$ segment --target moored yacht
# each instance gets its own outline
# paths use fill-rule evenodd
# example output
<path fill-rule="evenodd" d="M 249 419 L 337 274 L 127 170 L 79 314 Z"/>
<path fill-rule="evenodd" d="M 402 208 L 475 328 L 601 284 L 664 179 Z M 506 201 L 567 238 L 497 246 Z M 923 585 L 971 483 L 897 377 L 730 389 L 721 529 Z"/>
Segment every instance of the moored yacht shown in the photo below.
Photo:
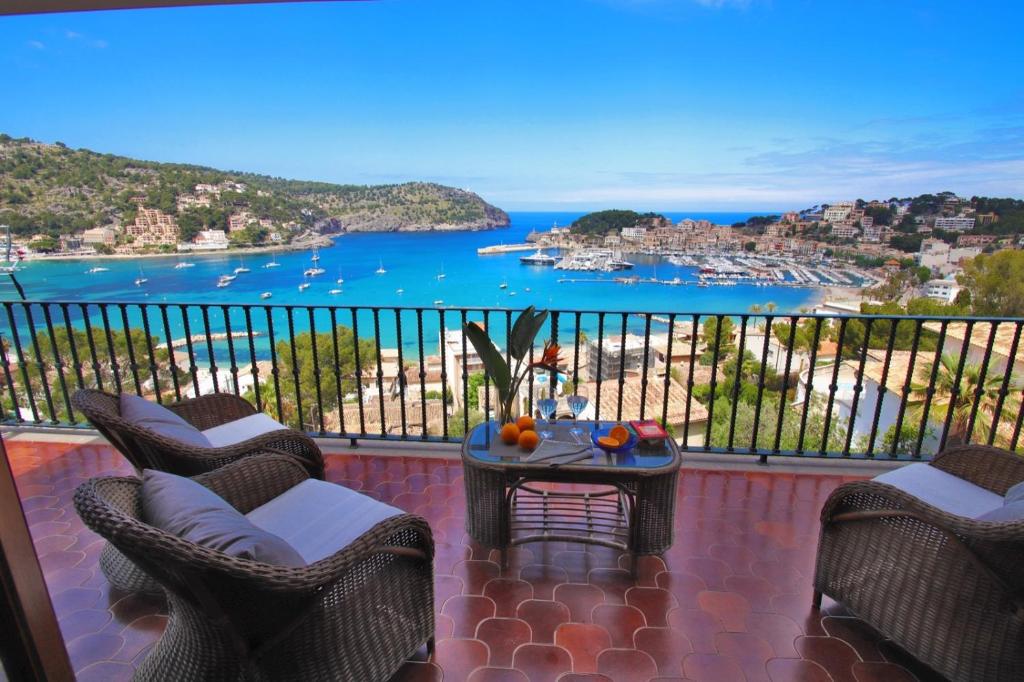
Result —
<path fill-rule="evenodd" d="M 560 260 L 556 257 L 539 250 L 533 254 L 520 257 L 520 262 L 526 265 L 549 266 L 555 265 Z"/>
<path fill-rule="evenodd" d="M 379 275 L 383 275 L 387 272 L 383 265 L 382 260 L 381 258 L 380 264 L 378 268 L 375 272 L 375 274 Z"/>
<path fill-rule="evenodd" d="M 190 268 L 195 266 L 195 264 L 191 262 L 183 261 L 179 261 L 174 267 L 175 270 Z"/>
<path fill-rule="evenodd" d="M 87 270 L 85 274 L 95 274 L 109 271 L 109 268 L 97 266 Z"/>
<path fill-rule="evenodd" d="M 267 291 L 260 294 L 260 298 L 263 299 L 268 299 L 272 297 L 272 292 L 268 291 Z"/>

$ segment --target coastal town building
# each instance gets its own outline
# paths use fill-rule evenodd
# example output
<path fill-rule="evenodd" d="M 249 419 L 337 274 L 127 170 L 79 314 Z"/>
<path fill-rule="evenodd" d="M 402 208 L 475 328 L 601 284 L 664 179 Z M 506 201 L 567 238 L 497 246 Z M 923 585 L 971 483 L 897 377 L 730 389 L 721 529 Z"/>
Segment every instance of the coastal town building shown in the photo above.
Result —
<path fill-rule="evenodd" d="M 172 246 L 177 243 L 179 236 L 179 229 L 174 217 L 157 209 L 149 209 L 139 207 L 134 223 L 126 226 L 125 231 L 126 235 L 132 239 L 132 245 L 135 249 L 153 246 Z"/>
<path fill-rule="evenodd" d="M 965 232 L 974 229 L 976 219 L 973 217 L 959 216 L 953 217 L 939 217 L 935 219 L 934 226 L 935 229 L 957 232 Z"/>
<path fill-rule="evenodd" d="M 455 409 L 464 409 L 463 398 L 463 373 L 467 378 L 472 374 L 484 371 L 484 364 L 472 345 L 461 329 L 443 329 L 439 339 L 444 361 L 445 371 L 449 379 L 448 384 L 452 392 Z"/>
<path fill-rule="evenodd" d="M 823 215 L 824 222 L 834 223 L 847 220 L 854 208 L 855 204 L 852 202 L 837 202 L 824 210 Z"/>
<path fill-rule="evenodd" d="M 223 230 L 204 230 L 199 232 L 191 243 L 186 243 L 178 244 L 178 251 L 200 251 L 223 250 L 228 248 L 229 242 L 227 235 Z"/>
<path fill-rule="evenodd" d="M 587 359 L 585 375 L 588 381 L 616 379 L 625 373 L 642 371 L 645 363 L 644 341 L 642 337 L 628 333 L 625 338 L 606 338 L 600 345 L 596 339 L 587 342 Z M 646 361 L 648 367 L 654 367 L 655 356 L 648 351 Z"/>
<path fill-rule="evenodd" d="M 862 239 L 867 242 L 876 243 L 882 242 L 885 231 L 884 226 L 879 226 L 872 224 L 863 227 Z M 868 217 L 863 220 L 870 220 Z"/>
<path fill-rule="evenodd" d="M 232 214 L 228 219 L 228 232 L 236 232 L 244 230 L 251 224 L 258 222 L 256 218 L 251 212 L 243 210 Z"/>
<path fill-rule="evenodd" d="M 927 282 L 922 288 L 921 295 L 946 303 L 952 303 L 956 298 L 962 288 L 955 280 L 947 279 L 934 279 Z"/>
<path fill-rule="evenodd" d="M 842 222 L 833 224 L 831 232 L 832 236 L 838 239 L 853 239 L 857 237 L 860 232 L 859 228 L 850 223 Z"/>
<path fill-rule="evenodd" d="M 95 227 L 83 231 L 82 236 L 82 240 L 85 244 L 94 245 L 98 244 L 110 246 L 115 245 L 117 233 L 112 227 Z"/>
<path fill-rule="evenodd" d="M 645 227 L 626 227 L 621 230 L 621 237 L 624 239 L 634 241 L 643 241 L 647 231 Z"/>
<path fill-rule="evenodd" d="M 997 241 L 997 236 L 993 235 L 958 235 L 956 242 L 956 247 L 984 247 Z"/>

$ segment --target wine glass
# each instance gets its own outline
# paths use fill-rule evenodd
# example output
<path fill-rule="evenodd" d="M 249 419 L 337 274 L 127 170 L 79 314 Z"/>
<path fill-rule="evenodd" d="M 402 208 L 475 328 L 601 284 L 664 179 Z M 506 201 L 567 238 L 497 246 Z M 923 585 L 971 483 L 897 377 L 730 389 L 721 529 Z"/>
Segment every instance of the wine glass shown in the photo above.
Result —
<path fill-rule="evenodd" d="M 542 418 L 547 422 L 546 426 L 549 426 L 551 418 L 555 411 L 557 406 L 557 400 L 549 397 L 545 397 L 537 400 L 536 404 Z M 553 432 L 548 427 L 538 433 L 541 438 L 547 439 L 553 437 Z"/>
<path fill-rule="evenodd" d="M 586 389 L 582 386 L 576 386 L 573 394 L 566 397 L 568 407 L 573 415 L 574 425 L 570 431 L 574 436 L 581 436 L 586 432 L 578 426 L 578 417 L 586 408 L 588 404 L 588 397 Z"/>

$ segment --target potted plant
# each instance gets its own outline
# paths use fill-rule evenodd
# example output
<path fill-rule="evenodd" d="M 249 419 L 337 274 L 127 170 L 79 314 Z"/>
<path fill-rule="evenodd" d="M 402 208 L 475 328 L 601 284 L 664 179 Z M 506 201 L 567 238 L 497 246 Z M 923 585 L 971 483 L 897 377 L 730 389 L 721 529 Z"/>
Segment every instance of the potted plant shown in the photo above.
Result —
<path fill-rule="evenodd" d="M 559 356 L 560 349 L 557 343 L 546 342 L 540 360 L 530 362 L 528 358 L 535 339 L 548 316 L 548 311 L 537 312 L 531 305 L 518 316 L 511 329 L 509 355 L 514 361 L 514 367 L 510 367 L 505 358 L 492 342 L 483 328 L 475 323 L 467 323 L 462 330 L 475 349 L 498 392 L 499 399 L 497 421 L 499 425 L 515 420 L 514 407 L 519 387 L 533 368 L 557 373 L 557 365 L 563 361 Z"/>

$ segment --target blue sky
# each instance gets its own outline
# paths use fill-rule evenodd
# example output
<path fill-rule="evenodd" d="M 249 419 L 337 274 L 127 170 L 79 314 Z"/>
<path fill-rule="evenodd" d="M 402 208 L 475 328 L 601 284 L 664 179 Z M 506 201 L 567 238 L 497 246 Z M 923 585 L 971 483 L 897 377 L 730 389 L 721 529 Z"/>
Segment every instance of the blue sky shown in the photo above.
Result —
<path fill-rule="evenodd" d="M 563 0 L 501 2 L 422 0 L 173 9 L 0 18 L 0 67 L 5 75 L 0 102 L 0 131 L 107 152 L 308 179 L 360 183 L 430 180 L 471 189 L 505 209 L 588 209 L 610 207 L 669 210 L 776 210 L 847 198 L 903 196 L 928 191 L 1024 197 L 1024 40 L 1024 5 L 1015 2 L 771 0 Z"/>

